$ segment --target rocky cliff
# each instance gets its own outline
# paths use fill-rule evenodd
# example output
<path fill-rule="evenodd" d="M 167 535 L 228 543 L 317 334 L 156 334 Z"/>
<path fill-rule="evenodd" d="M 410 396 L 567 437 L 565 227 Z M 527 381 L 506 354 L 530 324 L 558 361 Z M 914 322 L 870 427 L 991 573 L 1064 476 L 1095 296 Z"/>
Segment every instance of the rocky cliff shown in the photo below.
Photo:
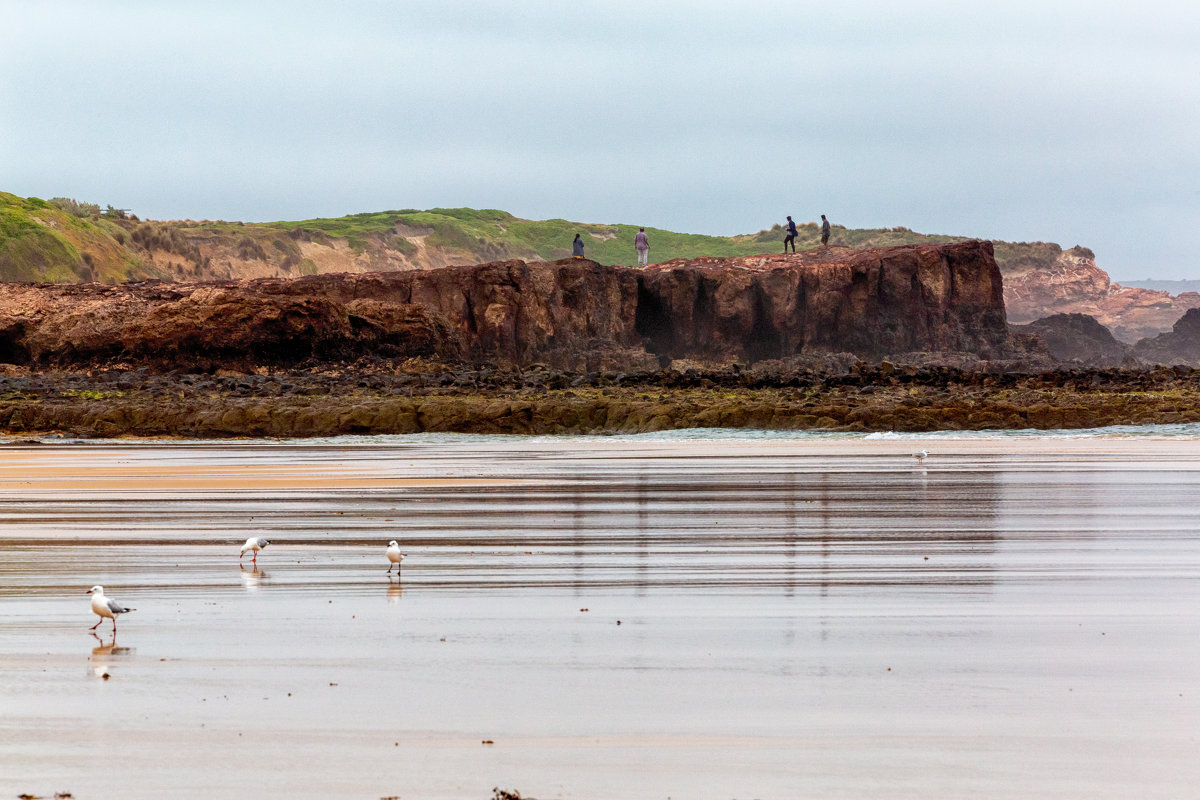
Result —
<path fill-rule="evenodd" d="M 1004 357 L 1008 339 L 1000 276 L 990 242 L 971 241 L 862 250 L 834 247 L 788 255 L 678 260 L 643 269 L 604 266 L 584 259 L 529 263 L 519 260 L 430 270 L 186 284 L 0 284 L 0 361 L 60 366 L 125 361 L 185 369 L 298 363 L 312 359 L 421 357 L 525 366 L 539 362 L 576 370 L 647 368 L 682 358 L 745 363 L 812 353 L 847 351 L 869 358 L 916 351 L 958 351 L 986 358 Z"/>
<path fill-rule="evenodd" d="M 872 358 L 914 351 L 967 351 L 988 359 L 1002 357 L 1007 337 L 1000 276 L 990 243 L 976 241 L 945 245 L 914 245 L 866 250 L 833 247 L 799 254 L 667 262 L 638 273 L 637 331 L 654 354 L 675 358 L 696 357 L 719 359 L 733 354 L 747 362 L 814 351 L 847 351 Z"/>
<path fill-rule="evenodd" d="M 124 211 L 57 197 L 47 202 L 0 192 L 0 281 L 115 282 L 153 278 L 183 282 L 295 277 L 331 273 L 358 273 L 417 270 L 516 259 L 532 263 L 566 257 L 575 232 L 581 233 L 590 258 L 605 264 L 632 263 L 634 225 L 525 220 L 499 210 L 446 209 L 386 211 L 304 221 L 253 223 L 185 220 L 165 221 L 142 220 Z M 1063 248 L 1050 242 L 994 242 L 994 256 L 1004 278 L 1009 319 L 1021 323 L 1060 313 L 1085 313 L 1098 319 L 1126 343 L 1166 331 L 1187 309 L 1200 306 L 1200 293 L 1171 294 L 1113 284 L 1086 247 Z M 735 258 L 782 250 L 783 230 L 777 225 L 757 233 L 730 237 L 696 235 L 649 228 L 654 262 L 710 257 Z M 914 244 L 946 244 L 968 241 L 961 237 L 921 234 L 905 228 L 851 229 L 833 225 L 833 244 L 868 249 Z M 812 223 L 799 224 L 799 249 L 818 247 L 818 228 Z"/>
<path fill-rule="evenodd" d="M 1188 309 L 1200 307 L 1200 293 L 1186 292 L 1174 296 L 1165 291 L 1127 287 L 1111 281 L 1107 272 L 1097 266 L 1092 253 L 1083 247 L 1064 251 L 1053 245 L 1040 245 L 1046 252 L 1036 253 L 1037 244 L 1029 246 L 1024 257 L 1013 254 L 1003 263 L 1005 304 L 1010 322 L 1021 324 L 1058 314 L 1087 314 L 1108 328 L 1117 339 L 1129 343 L 1167 331 Z"/>

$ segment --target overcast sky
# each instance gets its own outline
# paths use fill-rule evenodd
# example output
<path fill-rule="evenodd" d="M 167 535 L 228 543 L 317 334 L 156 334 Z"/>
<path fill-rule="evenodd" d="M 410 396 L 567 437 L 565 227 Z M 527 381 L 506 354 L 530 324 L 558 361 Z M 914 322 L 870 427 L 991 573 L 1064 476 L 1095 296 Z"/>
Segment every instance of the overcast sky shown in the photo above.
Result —
<path fill-rule="evenodd" d="M 296 219 L 389 209 L 458 206 L 500 208 L 525 218 L 634 223 L 691 232 L 729 234 L 755 232 L 791 214 L 800 221 L 828 218 L 850 227 L 906 226 L 922 232 L 1090 246 L 1114 278 L 1200 278 L 1200 4 L 1193 2 L 827 2 L 472 2 L 407 0 L 392 2 L 93 2 L 0 0 L 0 189 L 25 196 L 64 196 L 122 207 L 151 218 Z"/>

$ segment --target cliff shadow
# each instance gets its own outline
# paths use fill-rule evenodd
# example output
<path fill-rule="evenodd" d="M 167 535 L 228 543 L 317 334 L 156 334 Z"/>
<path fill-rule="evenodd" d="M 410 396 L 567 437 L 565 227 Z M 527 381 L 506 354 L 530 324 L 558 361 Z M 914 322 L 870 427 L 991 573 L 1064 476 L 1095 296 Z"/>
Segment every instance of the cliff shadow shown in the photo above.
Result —
<path fill-rule="evenodd" d="M 635 312 L 635 332 L 642 340 L 646 350 L 657 357 L 665 365 L 677 348 L 677 338 L 669 309 L 657 295 L 647 289 L 642 279 L 638 279 L 637 304 Z"/>
<path fill-rule="evenodd" d="M 764 291 L 760 285 L 754 284 L 754 298 L 753 319 L 746 345 L 746 355 L 751 363 L 762 360 L 784 358 L 791 353 L 785 353 L 785 337 L 773 322 L 772 315 Z"/>

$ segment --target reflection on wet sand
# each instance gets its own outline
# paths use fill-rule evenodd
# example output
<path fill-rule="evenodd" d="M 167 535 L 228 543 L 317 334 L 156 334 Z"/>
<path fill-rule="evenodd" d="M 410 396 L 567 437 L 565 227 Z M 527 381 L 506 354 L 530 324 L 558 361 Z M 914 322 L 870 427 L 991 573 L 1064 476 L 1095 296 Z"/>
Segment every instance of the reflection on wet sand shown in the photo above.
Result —
<path fill-rule="evenodd" d="M 53 447 L 53 470 L 31 450 L 14 450 L 29 483 L 0 485 L 0 784 L 73 786 L 76 796 L 239 797 L 347 796 L 486 797 L 493 785 L 517 785 L 525 794 L 566 798 L 880 796 L 1185 797 L 1200 780 L 1192 738 L 1200 723 L 1195 677 L 1200 660 L 1200 545 L 1192 497 L 1200 490 L 1200 455 L 1177 445 L 1110 450 L 942 447 L 916 469 L 906 443 L 663 445 L 565 440 L 506 444 L 476 439 L 400 446 Z M 135 650 L 98 637 L 82 647 L 79 588 L 98 583 L 120 587 L 138 607 Z M 270 570 L 230 566 L 230 543 L 254 535 L 272 540 Z M 381 542 L 401 541 L 413 564 L 401 578 L 386 575 Z M 100 453 L 119 460 L 95 487 L 79 490 Z M 54 470 L 70 470 L 72 490 L 60 490 Z M 88 732 L 121 730 L 119 745 Z"/>
<path fill-rule="evenodd" d="M 386 593 L 387 599 L 389 604 L 395 604 L 401 599 L 403 591 L 401 584 L 397 581 L 395 582 L 389 582 Z"/>
<path fill-rule="evenodd" d="M 239 573 L 245 588 L 249 591 L 256 591 L 267 579 L 267 572 L 259 567 L 255 567 L 247 568 L 245 565 L 239 564 Z"/>
<path fill-rule="evenodd" d="M 90 673 L 96 677 L 106 680 L 111 676 L 109 671 L 111 662 L 136 654 L 136 649 L 131 647 L 117 647 L 115 634 L 106 644 L 102 637 L 92 632 L 91 636 L 100 644 L 91 650 L 90 663 Z"/>

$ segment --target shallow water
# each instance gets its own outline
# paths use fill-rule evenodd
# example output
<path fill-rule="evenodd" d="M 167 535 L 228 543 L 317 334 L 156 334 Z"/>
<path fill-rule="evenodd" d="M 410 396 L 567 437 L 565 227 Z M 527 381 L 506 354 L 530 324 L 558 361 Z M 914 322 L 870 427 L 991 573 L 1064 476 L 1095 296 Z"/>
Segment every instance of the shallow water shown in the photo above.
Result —
<path fill-rule="evenodd" d="M 368 441 L 8 445 L 0 456 L 0 794 L 71 792 L 77 797 L 354 797 L 489 798 L 494 785 L 542 798 L 1179 797 L 1195 797 L 1200 706 L 1200 440 L 1189 430 L 1108 431 L 1078 435 L 876 437 L 755 435 L 711 432 L 645 437 L 389 437 Z M 86 589 L 95 584 L 137 610 L 93 634 Z M 385 577 L 384 544 L 399 538 L 407 554 L 400 581 Z M 272 539 L 254 570 L 237 548 L 252 533 Z M 922 446 L 935 452 L 922 466 L 906 454 Z"/>

